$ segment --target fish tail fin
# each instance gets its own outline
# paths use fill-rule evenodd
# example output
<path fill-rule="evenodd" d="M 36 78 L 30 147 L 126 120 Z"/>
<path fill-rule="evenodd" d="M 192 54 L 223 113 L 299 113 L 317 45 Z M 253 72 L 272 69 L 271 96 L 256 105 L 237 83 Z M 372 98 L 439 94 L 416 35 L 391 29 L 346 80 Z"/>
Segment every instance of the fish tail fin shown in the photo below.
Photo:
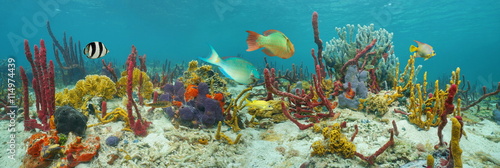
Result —
<path fill-rule="evenodd" d="M 410 52 L 414 52 L 417 51 L 418 48 L 416 46 L 412 45 L 410 45 L 410 49 L 409 47 Z"/>
<path fill-rule="evenodd" d="M 249 33 L 246 41 L 248 46 L 248 49 L 245 51 L 253 51 L 258 49 L 261 48 L 261 47 L 257 41 L 261 36 L 261 35 L 255 32 L 251 31 L 245 31 Z"/>
<path fill-rule="evenodd" d="M 211 50 L 210 56 L 208 58 L 204 58 L 200 57 L 200 59 L 206 62 L 216 65 L 220 65 L 220 64 L 222 60 L 218 55 L 217 53 L 212 46 L 210 46 Z"/>

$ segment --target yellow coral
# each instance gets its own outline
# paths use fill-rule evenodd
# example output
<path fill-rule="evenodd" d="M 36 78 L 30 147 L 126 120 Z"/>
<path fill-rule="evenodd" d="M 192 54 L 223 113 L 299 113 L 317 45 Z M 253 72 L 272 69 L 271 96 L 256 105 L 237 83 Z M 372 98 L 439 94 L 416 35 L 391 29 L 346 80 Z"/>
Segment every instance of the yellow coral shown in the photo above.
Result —
<path fill-rule="evenodd" d="M 80 80 L 76 83 L 75 88 L 71 89 L 72 90 L 64 89 L 63 91 L 56 94 L 56 106 L 70 105 L 75 108 L 86 109 L 87 102 L 94 97 L 101 97 L 104 99 L 112 99 L 116 92 L 115 84 L 109 77 L 102 75 L 87 75 L 84 80 Z"/>
<path fill-rule="evenodd" d="M 133 79 L 132 86 L 134 91 L 140 93 L 140 95 L 142 95 L 144 99 L 151 99 L 152 97 L 153 89 L 153 85 L 148 75 L 144 72 L 143 72 L 136 68 L 134 68 L 133 75 Z M 118 96 L 123 96 L 126 94 L 126 90 L 128 78 L 128 74 L 127 71 L 125 71 L 121 73 L 122 77 L 118 80 L 116 84 L 118 89 Z M 142 86 L 140 90 L 138 90 L 139 88 L 139 83 L 142 82 Z M 140 80 L 142 74 L 142 81 L 140 81 Z"/>
<path fill-rule="evenodd" d="M 228 143 L 232 145 L 232 144 L 236 144 L 240 141 L 241 135 L 242 134 L 238 134 L 235 140 L 234 141 L 232 140 L 226 135 L 222 132 L 221 131 L 221 127 L 222 123 L 220 120 L 218 123 L 218 126 L 215 137 L 216 140 L 225 139 Z"/>
<path fill-rule="evenodd" d="M 281 103 L 284 101 L 278 100 L 270 100 L 266 102 L 273 108 L 269 109 L 266 109 L 255 107 L 248 106 L 248 108 L 247 110 L 250 115 L 255 116 L 258 118 L 256 119 L 268 118 L 272 118 L 270 119 L 274 122 L 280 122 L 288 120 L 284 115 L 283 115 Z"/>
<path fill-rule="evenodd" d="M 184 86 L 193 85 L 197 85 L 202 82 L 207 83 L 210 87 L 210 89 L 211 93 L 218 93 L 216 92 L 222 93 L 225 95 L 229 95 L 231 94 L 227 92 L 227 82 L 219 76 L 219 74 L 214 71 L 213 70 L 211 65 L 205 65 L 199 66 L 198 62 L 197 61 L 193 61 L 189 62 L 187 71 L 183 72 L 183 76 L 178 79 L 186 85 Z"/>
<path fill-rule="evenodd" d="M 132 132 L 129 121 L 128 114 L 125 110 L 119 107 L 117 108 L 115 108 L 112 112 L 108 113 L 102 118 L 98 117 L 101 115 L 96 115 L 96 116 L 100 121 L 100 123 L 92 124 L 88 126 L 89 128 L 95 126 L 104 124 L 115 121 L 118 121 L 119 119 L 125 122 L 125 127 L 121 130 L 126 131 L 130 131 Z"/>
<path fill-rule="evenodd" d="M 198 67 L 198 62 L 195 60 L 193 60 L 189 62 L 188 67 L 188 71 L 191 72 L 195 71 Z"/>
<path fill-rule="evenodd" d="M 451 118 L 452 124 L 452 135 L 450 144 L 451 152 L 451 153 L 453 156 L 454 167 L 457 168 L 462 167 L 462 159 L 461 161 L 462 150 L 459 145 L 461 136 L 462 127 L 460 123 L 457 118 Z"/>
<path fill-rule="evenodd" d="M 433 156 L 429 154 L 427 157 L 427 167 L 429 168 L 433 168 L 434 166 L 434 157 Z"/>
<path fill-rule="evenodd" d="M 360 104 L 362 104 L 363 103 L 365 108 L 367 112 L 375 113 L 380 116 L 384 115 L 387 111 L 388 113 L 388 106 L 389 106 L 386 95 L 378 94 L 377 95 L 373 95 L 368 97 L 367 99 L 362 102 L 360 100 Z"/>
<path fill-rule="evenodd" d="M 355 155 L 356 149 L 355 145 L 350 141 L 349 141 L 345 135 L 341 133 L 341 128 L 339 123 L 335 123 L 332 127 L 327 127 L 323 128 L 322 133 L 324 140 L 317 141 L 313 143 L 311 147 L 312 147 L 313 151 L 310 155 L 318 155 L 320 156 L 325 154 L 326 153 L 334 153 L 339 155 L 345 158 L 351 158 Z"/>

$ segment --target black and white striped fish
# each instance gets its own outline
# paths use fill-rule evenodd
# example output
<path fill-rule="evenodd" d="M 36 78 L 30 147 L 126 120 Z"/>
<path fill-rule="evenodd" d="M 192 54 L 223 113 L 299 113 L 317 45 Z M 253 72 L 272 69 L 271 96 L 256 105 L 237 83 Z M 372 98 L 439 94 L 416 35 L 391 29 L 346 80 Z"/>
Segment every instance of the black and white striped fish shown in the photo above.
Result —
<path fill-rule="evenodd" d="M 96 42 L 98 41 L 94 42 L 88 43 L 84 49 L 84 53 L 87 57 L 91 59 L 95 59 L 100 58 L 106 55 L 109 51 L 104 45 L 102 42 Z"/>

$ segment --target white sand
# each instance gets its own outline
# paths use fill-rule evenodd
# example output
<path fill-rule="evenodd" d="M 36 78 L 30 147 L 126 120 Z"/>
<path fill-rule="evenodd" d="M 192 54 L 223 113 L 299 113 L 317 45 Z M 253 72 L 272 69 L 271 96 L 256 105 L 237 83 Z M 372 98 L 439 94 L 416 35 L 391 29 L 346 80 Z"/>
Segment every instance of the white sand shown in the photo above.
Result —
<path fill-rule="evenodd" d="M 135 137 L 132 132 L 121 131 L 124 125 L 122 121 L 110 123 L 87 129 L 87 135 L 94 134 L 101 137 L 101 148 L 98 156 L 88 163 L 81 163 L 78 167 L 221 167 L 298 167 L 305 162 L 316 167 L 368 167 L 367 163 L 356 157 L 349 159 L 345 159 L 332 154 L 320 157 L 316 156 L 311 157 L 311 144 L 315 141 L 324 139 L 320 133 L 314 133 L 311 129 L 299 130 L 297 126 L 289 121 L 276 124 L 268 129 L 246 128 L 236 134 L 224 125 L 221 130 L 232 139 L 236 138 L 237 134 L 242 134 L 241 142 L 232 146 L 223 140 L 214 140 L 216 128 L 204 129 L 193 129 L 182 127 L 176 130 L 165 116 L 162 111 L 157 109 L 151 115 L 144 112 L 143 117 L 154 124 L 149 128 L 147 137 Z M 418 129 L 399 114 L 388 113 L 383 117 L 392 120 L 396 120 L 400 134 L 395 138 L 396 144 L 377 158 L 376 167 L 398 167 L 411 161 L 425 159 L 428 152 L 418 152 L 415 145 L 419 143 L 426 145 L 428 150 L 432 151 L 432 146 L 438 143 L 437 128 L 432 128 L 426 131 Z M 462 138 L 460 144 L 463 151 L 462 158 L 465 167 L 500 167 L 500 145 L 485 138 L 485 136 L 500 136 L 500 126 L 488 120 L 484 120 L 476 124 L 472 125 L 466 123 L 465 130 L 468 136 Z M 392 124 L 378 121 L 376 116 L 344 109 L 334 109 L 343 114 L 335 121 L 326 121 L 330 125 L 336 122 L 348 121 L 348 129 L 343 129 L 343 133 L 349 138 L 354 132 L 353 124 L 358 124 L 359 132 L 354 142 L 358 152 L 370 156 L 388 141 L 389 137 L 388 129 L 392 128 Z M 9 159 L 6 151 L 9 147 L 9 133 L 5 128 L 0 137 L 2 141 L 1 147 L 4 154 L 0 156 L 0 167 L 19 167 L 27 147 L 21 142 L 32 134 L 32 132 L 25 132 L 22 123 L 16 123 L 16 153 L 14 160 Z M 108 136 L 122 134 L 120 144 L 116 147 L 105 146 L 105 140 Z M 449 143 L 451 135 L 451 126 L 450 121 L 443 131 L 445 141 Z M 107 164 L 110 154 L 117 154 L 121 156 L 112 165 Z M 208 145 L 202 145 L 196 141 L 201 138 L 209 139 Z M 113 102 L 108 102 L 108 107 L 120 106 L 121 100 Z M 2 120 L 0 124 L 7 129 L 8 121 Z M 482 160 L 478 157 L 485 153 L 491 155 Z M 91 116 L 88 124 L 94 123 L 98 120 Z M 131 160 L 124 159 L 128 154 Z M 242 88 L 231 90 L 235 92 Z M 118 150 L 123 149 L 126 153 Z"/>

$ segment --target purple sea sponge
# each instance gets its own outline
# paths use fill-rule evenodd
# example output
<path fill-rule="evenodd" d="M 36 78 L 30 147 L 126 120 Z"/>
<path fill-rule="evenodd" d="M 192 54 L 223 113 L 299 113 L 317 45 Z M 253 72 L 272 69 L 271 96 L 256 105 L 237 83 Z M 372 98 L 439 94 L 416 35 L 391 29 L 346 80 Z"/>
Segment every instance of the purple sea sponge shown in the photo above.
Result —
<path fill-rule="evenodd" d="M 163 93 L 165 94 L 161 94 L 159 97 L 159 101 L 172 101 L 172 95 L 169 93 Z"/>
<path fill-rule="evenodd" d="M 338 103 L 340 108 L 344 108 L 357 109 L 359 104 L 359 100 L 357 100 L 361 98 L 363 99 L 367 97 L 368 93 L 368 89 L 366 85 L 366 83 L 368 79 L 368 71 L 364 71 L 358 72 L 357 67 L 356 65 L 351 65 L 347 67 L 345 78 L 344 76 L 345 81 L 343 85 L 344 89 L 347 89 L 349 83 L 351 84 L 351 88 L 356 94 L 356 96 L 352 99 L 350 99 L 346 97 L 342 94 L 338 96 Z"/>
<path fill-rule="evenodd" d="M 200 122 L 205 125 L 208 126 L 213 126 L 216 122 L 216 121 L 215 117 L 207 114 L 204 114 L 200 116 Z"/>
<path fill-rule="evenodd" d="M 222 114 L 222 110 L 218 102 L 215 100 L 207 98 L 203 98 L 205 99 L 201 99 L 200 104 L 202 104 L 204 109 L 203 114 L 200 121 L 205 125 L 210 126 L 214 125 L 216 122 L 221 121 L 224 119 Z"/>
<path fill-rule="evenodd" d="M 184 102 L 184 96 L 185 90 L 184 85 L 182 82 L 178 81 L 176 81 L 174 85 L 170 84 L 166 84 L 163 88 L 164 94 L 163 93 L 160 97 L 160 100 L 172 101 L 172 100 Z"/>
<path fill-rule="evenodd" d="M 355 99 L 352 99 L 346 98 L 344 94 L 340 94 L 338 97 L 338 104 L 339 108 L 346 108 L 353 109 L 357 109 L 359 105 L 359 101 Z"/>
<path fill-rule="evenodd" d="M 174 100 L 184 102 L 184 94 L 185 92 L 184 83 L 178 80 L 177 80 L 174 85 L 174 93 L 175 97 Z"/>
<path fill-rule="evenodd" d="M 192 121 L 194 119 L 197 112 L 197 109 L 191 106 L 184 106 L 179 109 L 179 115 L 182 120 Z"/>
<path fill-rule="evenodd" d="M 199 83 L 198 86 L 198 97 L 206 97 L 207 94 L 209 94 L 209 88 L 208 84 L 201 82 L 203 83 Z"/>
<path fill-rule="evenodd" d="M 175 112 L 173 107 L 166 107 L 168 108 L 164 108 L 165 113 L 169 116 L 168 117 L 172 118 L 173 116 L 174 118 Z"/>
<path fill-rule="evenodd" d="M 114 136 L 111 136 L 106 139 L 106 144 L 109 146 L 113 146 L 113 147 L 118 145 L 118 144 L 120 140 L 118 137 Z"/>

